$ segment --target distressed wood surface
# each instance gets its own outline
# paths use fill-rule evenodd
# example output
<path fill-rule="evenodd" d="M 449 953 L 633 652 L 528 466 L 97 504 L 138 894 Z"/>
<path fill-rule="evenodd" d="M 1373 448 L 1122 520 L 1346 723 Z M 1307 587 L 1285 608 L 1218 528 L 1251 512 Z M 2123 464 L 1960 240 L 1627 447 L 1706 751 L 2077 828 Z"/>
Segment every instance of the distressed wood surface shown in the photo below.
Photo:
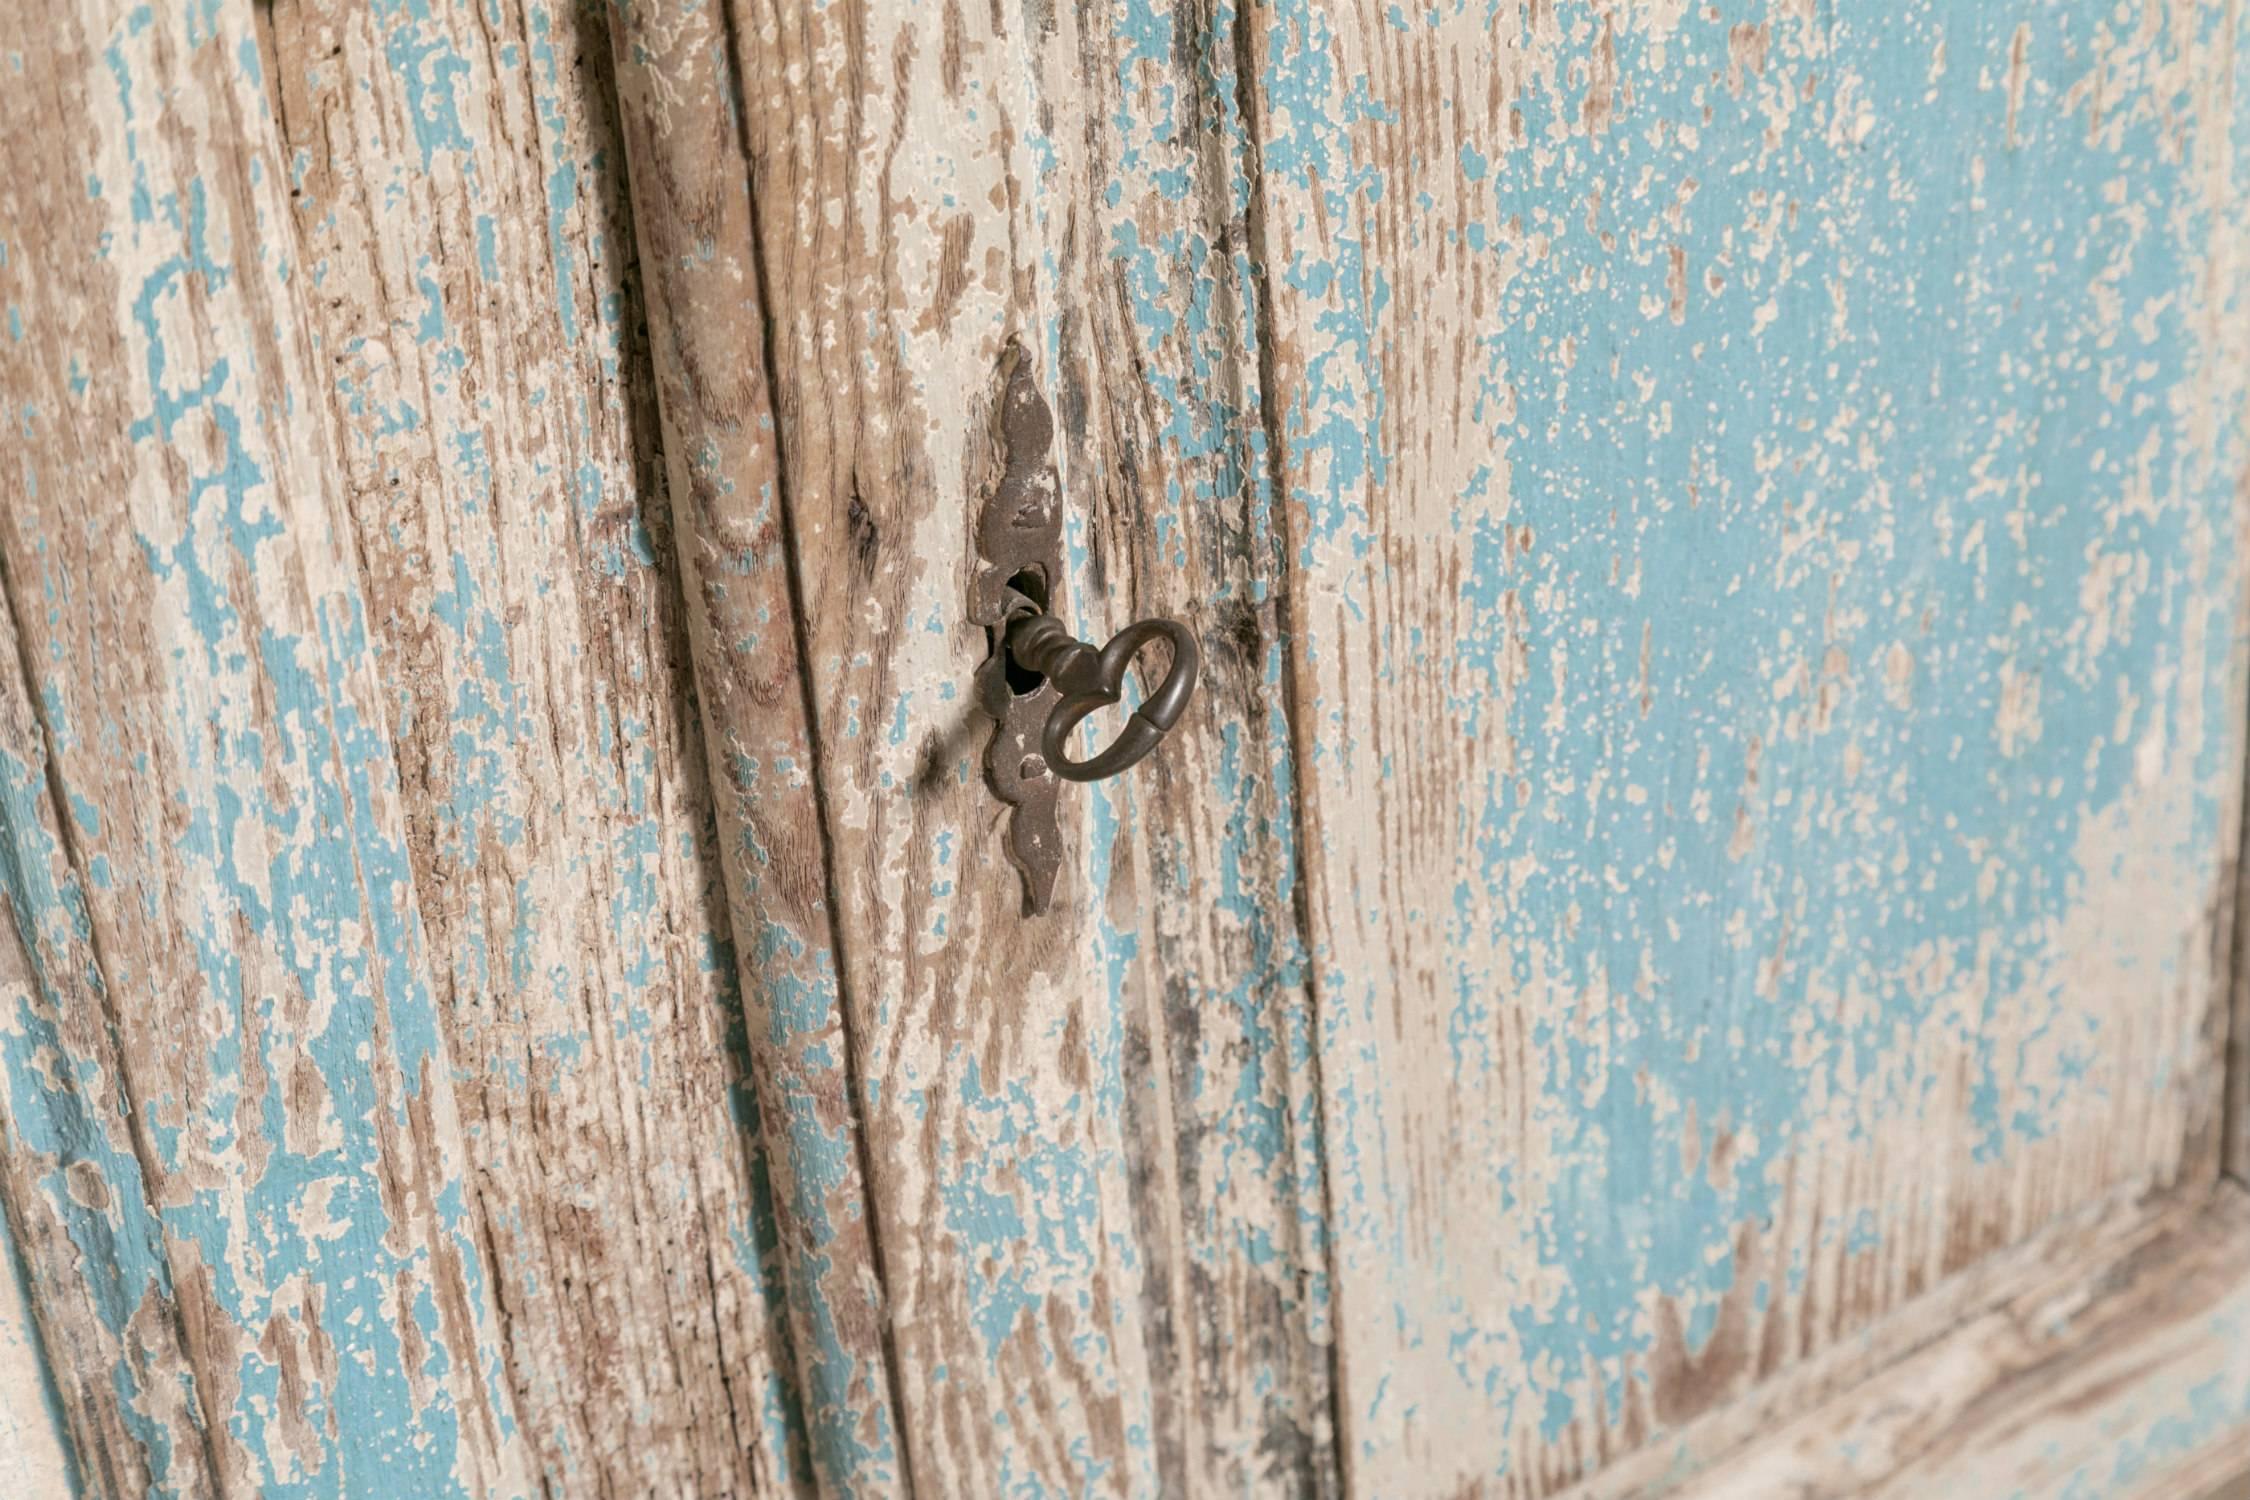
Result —
<path fill-rule="evenodd" d="M 58 1496 L 80 1492 L 60 1405 L 54 1390 L 52 1371 L 30 1303 L 24 1263 L 4 1214 L 0 1214 L 0 1259 L 7 1264 L 0 1278 L 0 1492 L 25 1496 Z M 0 1192 L 0 1207 L 16 1195 Z"/>
<path fill-rule="evenodd" d="M 792 1494 L 807 1484 L 708 798 L 658 472 L 653 394 L 639 372 L 630 232 L 600 14 L 546 7 L 227 6 L 171 35 L 145 10 L 86 17 L 86 41 L 41 42 L 70 64 L 55 99 L 20 101 L 6 139 L 25 158 L 89 92 L 122 118 L 58 177 L 52 164 L 10 176 L 86 222 L 17 248 L 27 420 L 111 434 L 123 452 L 34 446 L 14 516 L 11 599 L 46 623 L 7 657 L 48 697 L 12 734 L 12 904 L 33 926 L 13 999 L 28 1068 L 9 1100 L 41 1285 L 54 1299 L 101 1492 L 302 1485 L 325 1491 Z M 293 835 L 341 858 L 334 809 L 291 810 L 320 781 L 260 739 L 305 650 L 283 635 L 264 645 L 234 594 L 287 586 L 314 538 L 339 612 L 325 643 L 375 788 L 392 931 L 339 912 L 329 936 L 297 929 L 334 903 L 330 875 L 274 907 L 264 880 L 304 882 L 286 863 L 238 895 L 210 898 L 205 984 L 219 986 L 204 1073 L 143 1037 L 139 1085 L 179 1135 L 187 1092 L 231 1111 L 186 1139 L 248 1154 L 233 1180 L 203 1182 L 200 1211 L 220 1220 L 167 1258 L 162 1204 L 137 1229 L 127 1206 L 148 1197 L 117 1078 L 104 995 L 118 982 L 84 956 L 84 869 L 163 868 L 152 851 L 82 852 L 94 829 L 64 829 L 44 798 L 69 761 L 42 769 L 72 699 L 129 666 L 143 685 L 73 734 L 86 778 L 134 776 L 136 739 L 169 731 L 190 761 L 170 797 L 232 841 L 262 764 L 270 812 Z M 362 1202 L 357 1136 L 383 1125 L 365 1106 L 335 1122 L 338 1094 L 398 1069 L 347 971 L 336 994 L 292 998 L 273 976 L 234 976 L 228 955 L 411 965 L 418 1173 L 393 1203 Z M 138 655 L 99 646 L 175 550 L 187 572 Z M 461 1285 L 419 1290 L 385 1242 L 445 1232 L 438 1266 Z M 253 1284 L 186 1302 L 168 1282 L 272 1262 L 286 1300 Z M 65 1307 L 90 1260 L 113 1262 L 120 1292 L 93 1307 Z M 380 1319 L 334 1290 L 394 1276 Z M 170 1403 L 122 1382 L 115 1398 L 96 1373 L 138 1367 Z M 354 1391 L 337 1374 L 338 1352 L 397 1393 Z M 458 1086 L 466 1128 L 420 1118 Z M 69 1170 L 72 1196 L 42 1206 L 40 1173 Z M 400 1338 L 413 1363 L 385 1377 L 381 1337 Z M 445 1409 L 466 1378 L 479 1431 Z M 132 1258 L 88 1248 L 99 1231 L 140 1246 Z M 249 1212 L 258 1238 L 243 1247 L 224 1214 Z M 101 817 L 108 788 L 89 785 L 82 814 Z"/>
<path fill-rule="evenodd" d="M 0 1187 L 67 1442 L 92 1493 L 1456 1495 L 2149 1491 L 2222 1482 L 2249 1417 L 2238 1200 L 2193 1208 L 2243 1134 L 2219 1087 L 2243 753 L 2245 317 L 2235 0 L 1918 0 L 1877 18 L 1805 1 L 1025 6 L 223 0 L 182 13 L 82 0 L 62 17 L 0 21 L 0 385 L 12 425 L 0 529 Z M 1055 407 L 1068 556 L 1059 612 L 1094 640 L 1150 613 L 1188 620 L 1207 664 L 1189 719 L 1127 779 L 1062 794 L 1068 858 L 1051 916 L 1022 916 L 968 690 L 989 643 L 966 619 L 976 507 L 999 475 L 990 411 L 1011 338 Z"/>
<path fill-rule="evenodd" d="M 20 663 L 24 660 L 11 606 L 0 622 L 0 721 L 0 790 L 4 790 L 8 921 L 0 936 L 0 998 L 5 1000 L 7 1120 L 4 1190 L 12 1239 L 23 1256 L 72 1450 L 86 1461 L 88 1482 L 104 1493 L 211 1493 L 207 1461 L 191 1409 L 194 1385 L 170 1287 L 160 1222 L 143 1185 L 143 1166 L 128 1116 L 120 1046 L 86 942 L 89 932 L 81 879 L 68 860 L 47 774 L 45 737 Z"/>
<path fill-rule="evenodd" d="M 2027 1240 L 1993 1251 L 1887 1317 L 1837 1339 L 1756 1384 L 1743 1394 L 1613 1461 L 1565 1491 L 1568 1500 L 1648 1500 L 1674 1494 L 1709 1472 L 1741 1464 L 1782 1430 L 1793 1427 L 1818 1408 L 1833 1409 L 1892 1368 L 1993 1313 L 2029 1289 L 2058 1287 L 2073 1278 L 2088 1282 L 2204 1199 L 2202 1194 L 2177 1192 L 2150 1194 L 2125 1188 L 2080 1206 Z"/>
<path fill-rule="evenodd" d="M 22 1235 L 42 1322 L 67 1374 L 57 1384 L 86 1479 L 102 1493 L 522 1493 L 528 1459 L 498 1353 L 498 1312 L 462 1184 L 465 1148 L 419 916 L 398 779 L 352 543 L 317 326 L 309 319 L 249 7 L 164 11 L 90 2 L 0 21 L 2 221 L 11 227 L 0 291 L 10 330 L 0 350 L 12 435 L 0 554 L 9 628 L 0 674 L 11 940 L 5 1033 L 11 1223 Z"/>
<path fill-rule="evenodd" d="M 563 1494 L 790 1494 L 809 1479 L 772 1304 L 781 1296 L 758 1112 L 748 1090 L 736 951 L 726 927 L 640 314 L 606 20 L 574 3 L 392 5 L 275 0 L 262 34 L 328 403 L 345 440 L 341 472 L 403 784 L 411 861 L 466 1127 L 467 1192 L 500 1315 L 496 1344 L 543 1487 Z"/>
<path fill-rule="evenodd" d="M 635 162 L 635 188 L 678 553 L 719 812 L 730 927 L 745 963 L 745 1016 L 762 1114 L 780 1147 L 777 1202 L 798 1378 L 814 1469 L 828 1493 L 901 1492 L 906 1480 L 862 1136 L 849 1078 L 816 761 L 778 484 L 749 184 L 732 69 L 718 12 L 638 6 L 613 11 L 626 138 Z"/>
<path fill-rule="evenodd" d="M 2250 1492 L 2250 1435 L 2244 1435 L 2206 1450 L 2162 1475 L 2166 1490 L 2164 1500 L 2238 1500 Z"/>
<path fill-rule="evenodd" d="M 2225 1020 L 2225 1078 L 2221 1113 L 2219 1151 L 2222 1171 L 2230 1179 L 2250 1189 L 2250 886 L 2241 880 L 2241 872 L 2250 866 L 2250 818 L 2245 818 L 2230 875 L 2234 892 L 2231 935 L 2231 1000 Z"/>
<path fill-rule="evenodd" d="M 2067 1261 L 2012 1292 L 2001 1304 L 1836 1400 L 1769 1435 L 1754 1451 L 1677 1492 L 1686 1500 L 1741 1496 L 1810 1500 L 1826 1497 L 1990 1496 L 2018 1500 L 2087 1495 L 2165 1500 L 2197 1493 L 2196 1474 L 2214 1469 L 2219 1479 L 2250 1456 L 2241 1435 L 2250 1432 L 2250 1199 L 2231 1182 L 2205 1202 L 2180 1204 L 2154 1217 L 2101 1261 Z"/>
<path fill-rule="evenodd" d="M 667 429 L 688 446 L 716 557 L 744 556 L 756 630 L 697 636 L 713 745 L 758 744 L 787 704 L 721 701 L 714 678 L 772 682 L 801 655 L 813 752 L 808 764 L 752 764 L 810 786 L 822 844 L 750 848 L 767 888 L 737 895 L 791 956 L 835 950 L 837 969 L 786 1021 L 824 1099 L 850 1103 L 800 1148 L 839 1162 L 816 1214 L 838 1223 L 865 1201 L 874 1245 L 847 1244 L 823 1269 L 841 1299 L 879 1287 L 895 1416 L 822 1453 L 824 1479 L 855 1494 L 1333 1490 L 1315 1096 L 1291 871 L 1288 749 L 1278 694 L 1277 559 L 1256 410 L 1244 227 L 1247 181 L 1228 26 L 1195 6 L 1042 12 L 635 5 L 626 23 L 653 126 L 631 140 L 651 284 L 678 290 L 655 335 L 681 362 L 664 380 Z M 988 643 L 965 620 L 973 507 L 999 474 L 989 429 L 999 356 L 1020 338 L 1057 410 L 1071 577 L 1057 590 L 1068 620 L 1097 639 L 1143 612 L 1185 614 L 1212 662 L 1190 726 L 1134 781 L 1067 797 L 1069 856 L 1055 915 L 1027 922 L 976 765 L 986 732 L 965 691 Z M 738 72 L 740 143 L 711 128 L 710 48 L 724 37 Z M 764 354 L 771 394 L 735 367 Z"/>
<path fill-rule="evenodd" d="M 1863 14 L 1816 4 L 1313 5 L 1279 2 L 1254 15 L 1262 233 L 1291 559 L 1292 661 L 1332 1201 L 1344 1464 L 1358 1494 L 1547 1494 L 1752 1389 L 2062 1213 L 2114 1189 L 2199 1181 L 2209 1174 L 2233 811 L 2241 779 L 2243 372 L 2235 6 L 1915 3 Z"/>

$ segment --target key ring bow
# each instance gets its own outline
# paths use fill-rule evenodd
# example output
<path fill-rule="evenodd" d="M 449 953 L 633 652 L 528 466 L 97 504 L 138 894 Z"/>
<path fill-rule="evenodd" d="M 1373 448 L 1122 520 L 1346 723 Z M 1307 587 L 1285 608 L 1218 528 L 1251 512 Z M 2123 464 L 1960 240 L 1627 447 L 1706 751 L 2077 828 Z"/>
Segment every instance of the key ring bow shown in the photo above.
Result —
<path fill-rule="evenodd" d="M 1018 593 L 1012 601 L 1005 645 L 1017 663 L 1052 680 L 1062 695 L 1044 722 L 1039 745 L 1056 777 L 1073 782 L 1094 782 L 1126 770 L 1152 752 L 1178 720 L 1193 692 L 1200 658 L 1195 639 L 1185 626 L 1171 619 L 1151 618 L 1126 626 L 1099 649 L 1071 636 L 1056 617 L 1039 611 L 1033 601 Z M 1146 644 L 1160 637 L 1170 643 L 1170 665 L 1161 685 L 1134 711 L 1116 740 L 1084 762 L 1070 758 L 1068 737 L 1089 714 L 1120 701 L 1126 669 Z"/>

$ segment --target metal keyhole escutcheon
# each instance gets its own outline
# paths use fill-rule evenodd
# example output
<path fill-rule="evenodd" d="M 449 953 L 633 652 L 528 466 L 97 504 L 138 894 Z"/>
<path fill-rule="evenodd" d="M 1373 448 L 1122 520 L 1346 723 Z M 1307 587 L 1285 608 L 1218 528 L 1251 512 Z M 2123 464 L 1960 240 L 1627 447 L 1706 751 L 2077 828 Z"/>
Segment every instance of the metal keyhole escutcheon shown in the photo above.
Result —
<path fill-rule="evenodd" d="M 978 557 L 970 582 L 970 617 L 989 632 L 990 653 L 976 676 L 976 699 L 995 725 L 984 759 L 985 780 L 995 796 L 1008 807 L 1006 853 L 1022 877 L 1026 913 L 1048 909 L 1063 858 L 1057 798 L 1061 782 L 1088 783 L 1118 774 L 1149 756 L 1178 722 L 1195 687 L 1200 656 L 1194 635 L 1176 620 L 1148 619 L 1127 626 L 1099 648 L 1075 638 L 1049 608 L 1050 588 L 1062 576 L 1061 497 L 1051 450 L 1053 419 L 1022 347 L 1011 339 L 1001 358 L 991 434 L 999 457 L 999 476 L 980 501 L 974 527 Z M 1169 648 L 1165 676 L 1132 712 L 1117 738 L 1084 761 L 1070 756 L 1069 738 L 1089 714 L 1122 701 L 1126 673 L 1159 639 Z"/>

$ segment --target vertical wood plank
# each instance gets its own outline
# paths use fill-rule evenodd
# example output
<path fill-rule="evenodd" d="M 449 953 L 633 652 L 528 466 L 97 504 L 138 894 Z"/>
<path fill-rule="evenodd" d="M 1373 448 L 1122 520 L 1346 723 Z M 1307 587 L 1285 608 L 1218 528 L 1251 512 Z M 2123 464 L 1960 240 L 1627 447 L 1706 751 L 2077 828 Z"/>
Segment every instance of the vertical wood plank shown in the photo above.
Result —
<path fill-rule="evenodd" d="M 650 125 L 629 133 L 678 497 L 709 510 L 713 558 L 740 558 L 721 602 L 749 627 L 697 637 L 716 756 L 732 735 L 755 745 L 790 709 L 772 688 L 758 716 L 722 705 L 709 680 L 812 684 L 802 780 L 776 783 L 769 756 L 729 817 L 794 829 L 809 791 L 823 842 L 753 840 L 736 921 L 783 912 L 790 935 L 820 929 L 831 890 L 780 888 L 825 851 L 834 904 L 836 969 L 791 1018 L 791 1040 L 850 1089 L 862 1142 L 828 1181 L 862 1170 L 873 1242 L 829 1273 L 879 1278 L 899 1447 L 826 1469 L 831 1485 L 872 1493 L 909 1475 L 918 1489 L 946 1493 L 1325 1493 L 1335 1484 L 1328 1423 L 1325 1256 L 1309 1016 L 1287 818 L 1292 782 L 1278 690 L 1277 560 L 1260 429 L 1244 218 L 1249 198 L 1232 31 L 1225 7 L 1120 4 L 1087 14 L 867 5 L 632 8 L 620 46 L 647 72 L 626 94 Z M 985 654 L 983 632 L 966 624 L 973 509 L 998 473 L 989 420 L 997 363 L 1006 339 L 1018 338 L 1057 412 L 1071 574 L 1060 591 L 1069 622 L 1097 638 L 1145 612 L 1190 618 L 1212 664 L 1190 725 L 1130 782 L 1069 794 L 1064 821 L 1074 854 L 1057 910 L 1032 922 L 976 767 L 986 733 L 967 685 Z M 740 77 L 739 113 L 720 114 L 706 49 L 723 30 Z M 765 356 L 770 396 L 739 368 L 748 352 Z M 783 607 L 803 620 L 801 641 L 780 628 Z"/>
<path fill-rule="evenodd" d="M 640 319 L 605 17 L 573 3 L 391 5 L 275 0 L 265 38 L 328 402 L 344 440 L 342 477 L 407 798 L 407 841 L 467 1126 L 471 1205 L 495 1284 L 500 1356 L 544 1484 L 555 1493 L 790 1494 L 810 1481 L 787 1363 L 764 1150 L 745 1057 L 735 952 L 726 922 Z"/>
<path fill-rule="evenodd" d="M 53 811 L 43 737 L 21 667 L 23 660 L 11 610 L 0 610 L 0 833 L 6 834 L 4 902 L 9 919 L 0 935 L 0 1056 L 4 1056 L 6 1174 L 0 1180 L 12 1241 L 33 1284 L 26 1308 L 42 1326 L 70 1445 L 97 1494 L 142 1493 L 158 1486 L 183 1495 L 210 1494 L 212 1482 L 192 1369 L 182 1345 L 159 1221 L 146 1195 L 125 1097 L 118 1051 L 88 947 L 84 898 Z"/>
<path fill-rule="evenodd" d="M 1545 1495 L 1865 1327 L 1993 1249 L 2111 1191 L 2202 1181 L 2210 1168 L 2226 871 L 2242 766 L 2244 362 L 2236 5 L 1912 4 L 1871 17 L 1803 3 L 1332 7 L 1275 0 L 1252 13 L 1275 430 L 1286 473 L 1298 742 L 1337 1254 L 1345 1461 L 1355 1493 Z"/>
<path fill-rule="evenodd" d="M 651 315 L 675 536 L 720 827 L 730 922 L 743 963 L 747 1031 L 762 1111 L 776 1142 L 776 1181 L 797 1373 L 818 1477 L 826 1494 L 906 1494 L 910 1489 L 858 1114 L 849 1079 L 824 826 L 781 503 L 746 155 L 723 10 L 636 4 L 613 10 L 625 135 L 632 154 L 637 222 Z"/>
<path fill-rule="evenodd" d="M 0 107 L 7 255 L 0 272 L 0 386 L 10 393 L 12 503 L 0 515 L 0 571 L 11 623 L 7 892 L 21 964 L 9 980 L 10 1220 L 23 1230 L 84 1469 L 110 1491 L 523 1493 L 530 1479 L 494 1337 L 496 1314 L 463 1190 L 463 1140 L 421 933 L 389 740 L 313 329 L 302 319 L 286 196 L 249 5 L 159 9 L 90 3 L 0 20 L 0 56 L 12 75 Z"/>
<path fill-rule="evenodd" d="M 1074 624 L 1096 637 L 1142 613 L 1238 602 L 1257 629 L 1258 521 L 1254 455 L 1224 434 L 1249 364 L 1232 239 L 1241 201 L 1229 136 L 1229 34 L 1200 11 L 991 14 L 874 5 L 859 9 L 744 8 L 738 33 L 773 353 L 783 492 L 792 515 L 842 928 L 846 1011 L 860 1062 L 877 1207 L 916 1476 L 951 1492 L 1147 1492 L 1214 1475 L 1247 1487 L 1317 1487 L 1326 1414 L 1317 1333 L 1319 1208 L 1304 1199 L 1305 1050 L 1290 1059 L 1292 926 L 1283 885 L 1243 892 L 1201 932 L 1150 917 L 1163 906 L 1139 881 L 1186 883 L 1181 856 L 1224 860 L 1224 824 L 1148 821 L 1202 799 L 1190 777 L 1217 764 L 1228 710 L 1253 702 L 1230 817 L 1259 874 L 1285 872 L 1271 840 L 1279 787 L 1263 654 L 1247 630 L 1214 644 L 1227 663 L 1200 750 L 1119 786 L 1072 793 L 1065 817 L 1076 856 L 1053 919 L 1025 922 L 1011 873 L 989 856 L 998 818 L 974 768 L 984 731 L 962 692 L 987 643 L 962 623 L 974 508 L 997 475 L 987 416 L 1002 339 L 1021 336 L 1057 393 L 1071 576 L 1060 596 Z M 1141 1006 L 1240 988 L 1240 1005 L 1209 1010 L 1212 1048 Z M 1236 1159 L 1205 1123 L 1264 1126 Z M 1215 1061 L 1219 1097 L 1197 1097 L 1197 1066 Z M 1133 236 L 1174 263 L 1135 264 Z M 1239 506 L 1231 528 L 1203 497 Z M 1219 1392 L 1273 1390 L 1272 1406 Z"/>
<path fill-rule="evenodd" d="M 7 1274 L 0 1277 L 0 1482 L 12 1495 L 61 1497 L 81 1493 L 67 1443 L 64 1421 L 27 1294 L 24 1264 L 4 1215 L 0 1215 L 0 1259 L 5 1261 Z"/>
<path fill-rule="evenodd" d="M 1107 792 L 1073 799 L 1070 860 L 1052 920 L 1026 923 L 1011 870 L 994 858 L 998 817 L 974 767 L 985 733 L 966 690 L 986 642 L 965 620 L 974 506 L 1000 473 L 989 413 L 1004 339 L 1021 337 L 1053 390 L 1050 196 L 1059 165 L 1026 62 L 1028 17 L 993 11 L 743 6 L 735 36 L 771 346 L 780 504 L 793 548 L 840 930 L 841 997 L 868 1157 L 912 1479 L 955 1493 L 1148 1493 L 1157 1482 L 1143 1260 L 1127 1185 L 1121 1060 L 1131 952 L 1101 919 L 1117 825 Z M 1065 521 L 1076 562 L 1085 534 Z"/>
<path fill-rule="evenodd" d="M 1274 514 L 1250 229 L 1253 154 L 1244 124 L 1240 16 L 1231 5 L 1122 3 L 1059 18 L 1054 39 L 1037 50 L 1041 89 L 1057 115 L 1061 235 L 1056 348 L 1065 490 L 1087 517 L 1084 560 L 1069 618 L 1094 640 L 1148 614 L 1181 616 L 1202 642 L 1203 676 L 1189 717 L 1150 763 L 1106 787 L 1092 829 L 1110 812 L 1118 826 L 1102 921 L 1130 965 L 1123 1060 L 1126 1145 L 1144 1254 L 1159 1494 L 1335 1494 L 1328 1218 L 1295 843 L 1295 767 L 1286 716 L 1284 558 Z"/>
<path fill-rule="evenodd" d="M 2237 892 L 2233 922 L 2231 1003 L 2226 1018 L 2225 1075 L 2220 1149 L 2223 1171 L 2233 1180 L 2250 1186 L 2250 955 L 2246 955 L 2242 942 L 2250 916 L 2250 891 L 2243 890 L 2239 877 L 2242 866 L 2239 849 L 2235 866 Z"/>

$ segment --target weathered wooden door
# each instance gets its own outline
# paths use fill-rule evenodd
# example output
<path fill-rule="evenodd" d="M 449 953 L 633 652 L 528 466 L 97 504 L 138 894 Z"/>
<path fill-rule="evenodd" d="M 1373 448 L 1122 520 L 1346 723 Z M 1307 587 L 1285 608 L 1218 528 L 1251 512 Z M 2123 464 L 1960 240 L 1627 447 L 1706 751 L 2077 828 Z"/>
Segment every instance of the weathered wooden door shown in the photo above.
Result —
<path fill-rule="evenodd" d="M 0 1484 L 111 1495 L 2199 1495 L 2250 1466 L 2250 1152 L 2235 927 L 2250 552 L 2250 68 L 2238 0 L 1506 0 L 1500 4 L 575 0 L 80 0 L 0 14 L 0 904 L 0 1190 L 14 1279 L 0 1277 Z M 970 612 L 1003 365 L 1021 357 L 1053 412 L 1064 562 L 1051 607 L 1094 640 L 1149 615 L 1186 622 L 1204 662 L 1188 716 L 1143 767 L 1062 795 L 1055 909 L 1026 916 L 973 684 L 994 643 Z"/>

